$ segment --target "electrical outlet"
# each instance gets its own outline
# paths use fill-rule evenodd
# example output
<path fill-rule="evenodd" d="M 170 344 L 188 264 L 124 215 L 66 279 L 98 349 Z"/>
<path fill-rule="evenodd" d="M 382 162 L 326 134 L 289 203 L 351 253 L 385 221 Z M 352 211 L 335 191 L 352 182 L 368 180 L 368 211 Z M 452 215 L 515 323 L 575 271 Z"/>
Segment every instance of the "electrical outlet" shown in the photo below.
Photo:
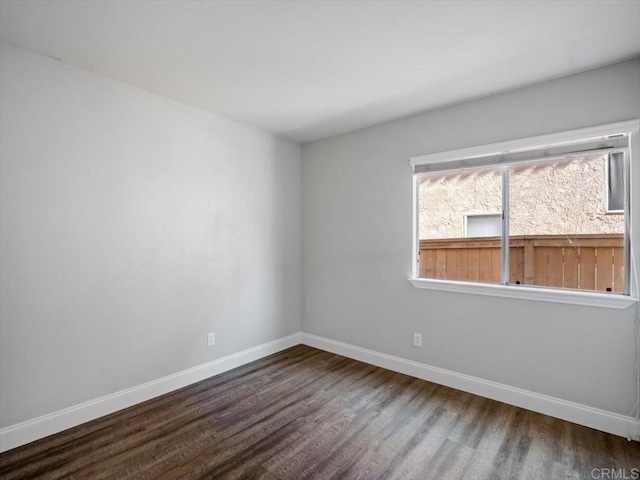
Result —
<path fill-rule="evenodd" d="M 208 346 L 212 346 L 215 345 L 215 332 L 212 332 L 208 333 Z"/>
<path fill-rule="evenodd" d="M 418 333 L 414 333 L 414 346 L 418 347 L 422 347 L 422 334 Z"/>

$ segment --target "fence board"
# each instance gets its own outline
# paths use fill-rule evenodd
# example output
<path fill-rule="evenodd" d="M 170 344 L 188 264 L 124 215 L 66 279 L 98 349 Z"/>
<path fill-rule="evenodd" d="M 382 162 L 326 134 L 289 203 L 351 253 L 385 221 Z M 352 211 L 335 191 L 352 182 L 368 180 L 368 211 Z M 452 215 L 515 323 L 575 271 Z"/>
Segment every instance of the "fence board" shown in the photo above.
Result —
<path fill-rule="evenodd" d="M 523 256 L 524 260 L 524 276 L 523 283 L 526 284 L 531 285 L 535 284 L 535 249 L 534 245 L 533 240 L 529 239 L 524 241 L 523 250 L 524 252 Z"/>
<path fill-rule="evenodd" d="M 435 278 L 436 272 L 436 257 L 437 255 L 435 250 L 422 250 L 420 257 L 420 273 L 421 277 L 428 278 Z"/>
<path fill-rule="evenodd" d="M 492 280 L 492 249 L 488 248 L 480 249 L 479 256 L 479 282 L 490 283 Z"/>
<path fill-rule="evenodd" d="M 563 286 L 567 288 L 579 289 L 579 252 L 578 248 L 565 247 L 564 250 L 564 282 Z"/>
<path fill-rule="evenodd" d="M 600 235 L 548 236 L 510 236 L 510 253 L 509 282 L 516 283 L 593 290 L 604 290 L 610 286 L 614 292 L 623 292 L 624 267 L 623 236 L 619 234 Z M 419 270 L 421 277 L 492 283 L 501 283 L 501 241 L 499 237 L 420 240 L 420 263 Z"/>
<path fill-rule="evenodd" d="M 619 293 L 623 293 L 624 289 L 624 249 L 620 247 L 615 247 L 617 248 L 613 248 L 613 291 Z"/>
<path fill-rule="evenodd" d="M 495 248 L 491 250 L 491 258 L 492 262 L 491 264 L 492 268 L 491 277 L 491 283 L 501 283 L 502 280 L 501 275 L 501 248 Z"/>
<path fill-rule="evenodd" d="M 563 287 L 563 262 L 564 250 L 561 246 L 560 248 L 547 248 L 547 273 L 545 286 Z"/>
<path fill-rule="evenodd" d="M 447 272 L 446 259 L 446 250 L 436 250 L 436 279 L 446 279 Z"/>
<path fill-rule="evenodd" d="M 451 249 L 446 251 L 446 273 L 445 278 L 449 280 L 457 280 L 456 275 L 457 277 L 458 261 L 458 255 L 459 249 Z"/>
<path fill-rule="evenodd" d="M 468 281 L 480 281 L 480 248 L 472 248 L 468 250 Z"/>
<path fill-rule="evenodd" d="M 535 274 L 533 284 L 536 285 L 547 285 L 548 278 L 548 271 L 547 273 L 548 263 L 547 259 L 549 248 L 547 247 L 539 247 L 535 249 L 534 261 L 535 269 Z"/>
<path fill-rule="evenodd" d="M 457 265 L 456 280 L 468 281 L 468 249 L 459 249 L 455 251 L 457 254 Z"/>
<path fill-rule="evenodd" d="M 509 270 L 510 268 L 509 282 L 514 284 L 518 283 L 523 284 L 524 282 L 524 248 L 514 247 L 510 247 Z"/>
<path fill-rule="evenodd" d="M 607 288 L 613 288 L 613 249 L 605 247 L 596 247 L 596 290 L 601 291 L 606 291 Z"/>
<path fill-rule="evenodd" d="M 579 289 L 595 290 L 596 283 L 595 280 L 595 247 L 579 247 L 580 276 Z"/>

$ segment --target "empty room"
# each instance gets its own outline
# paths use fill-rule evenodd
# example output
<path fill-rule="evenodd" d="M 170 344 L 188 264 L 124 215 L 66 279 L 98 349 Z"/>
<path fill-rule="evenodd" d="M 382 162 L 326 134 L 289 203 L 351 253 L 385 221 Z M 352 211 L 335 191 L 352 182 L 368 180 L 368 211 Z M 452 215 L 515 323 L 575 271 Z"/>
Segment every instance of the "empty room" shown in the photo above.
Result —
<path fill-rule="evenodd" d="M 326 479 L 471 480 L 640 479 L 640 0 L 425 0 L 421 1 L 239 0 L 0 0 L 0 479 Z"/>

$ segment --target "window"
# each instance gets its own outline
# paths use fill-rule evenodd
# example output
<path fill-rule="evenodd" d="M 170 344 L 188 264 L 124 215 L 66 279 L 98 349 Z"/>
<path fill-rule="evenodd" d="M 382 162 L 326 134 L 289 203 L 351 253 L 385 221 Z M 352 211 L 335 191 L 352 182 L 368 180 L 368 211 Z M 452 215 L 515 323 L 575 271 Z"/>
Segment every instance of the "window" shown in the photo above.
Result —
<path fill-rule="evenodd" d="M 607 186 L 607 210 L 612 213 L 622 213 L 624 210 L 624 185 L 623 181 L 624 173 L 624 159 L 622 153 L 616 153 L 614 154 L 608 155 L 607 164 L 607 172 L 606 176 Z"/>
<path fill-rule="evenodd" d="M 420 242 L 419 259 L 419 277 L 426 278 L 468 281 L 501 284 L 501 267 L 500 258 L 502 223 L 502 213 L 498 216 L 499 222 L 495 236 L 488 238 L 488 235 L 465 235 L 465 226 L 468 233 L 469 219 L 475 218 L 464 215 L 469 211 L 502 212 L 502 169 L 492 167 L 486 168 L 438 172 L 418 175 L 419 193 L 419 238 Z M 489 227 L 482 224 L 482 219 L 496 217 L 489 214 L 481 216 L 477 225 L 472 224 L 472 229 Z M 481 238 L 466 238 L 472 236 Z"/>
<path fill-rule="evenodd" d="M 607 186 L 604 181 L 608 155 L 602 155 L 511 165 L 508 169 L 510 199 L 508 204 L 509 218 L 510 283 L 607 292 L 624 293 L 624 215 L 609 216 L 603 199 Z"/>
<path fill-rule="evenodd" d="M 497 214 L 470 214 L 466 215 L 466 220 L 465 237 L 498 237 L 501 235 L 502 225 L 502 213 Z"/>
<path fill-rule="evenodd" d="M 486 290 L 504 296 L 521 296 L 517 292 L 556 292 L 569 295 L 573 292 L 601 292 L 599 296 L 620 297 L 630 295 L 629 184 L 629 132 L 613 130 L 610 134 L 588 136 L 591 131 L 566 132 L 571 140 L 552 143 L 541 137 L 539 147 L 530 139 L 497 145 L 412 158 L 415 176 L 415 224 L 416 236 L 414 277 L 415 285 L 456 291 L 456 284 L 477 284 L 476 294 Z M 585 133 L 585 138 L 576 138 L 579 133 Z"/>

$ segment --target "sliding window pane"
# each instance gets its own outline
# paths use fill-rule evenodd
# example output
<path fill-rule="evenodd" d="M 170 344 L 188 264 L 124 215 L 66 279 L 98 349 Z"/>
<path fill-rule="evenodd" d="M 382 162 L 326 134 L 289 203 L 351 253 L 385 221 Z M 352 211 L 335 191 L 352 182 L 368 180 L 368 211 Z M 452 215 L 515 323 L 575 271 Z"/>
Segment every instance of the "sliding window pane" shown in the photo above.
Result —
<path fill-rule="evenodd" d="M 426 278 L 453 280 L 499 284 L 501 280 L 501 240 L 502 186 L 501 171 L 498 167 L 481 169 L 425 174 L 419 176 L 419 236 L 420 240 L 419 269 L 419 277 Z"/>
<path fill-rule="evenodd" d="M 509 176 L 509 207 L 510 283 L 598 291 L 610 291 L 622 293 L 624 289 L 624 211 L 611 212 L 608 203 L 610 190 L 624 189 L 621 169 L 611 169 L 608 155 L 601 155 L 510 166 Z M 615 178 L 609 177 L 609 172 L 615 174 Z"/>

